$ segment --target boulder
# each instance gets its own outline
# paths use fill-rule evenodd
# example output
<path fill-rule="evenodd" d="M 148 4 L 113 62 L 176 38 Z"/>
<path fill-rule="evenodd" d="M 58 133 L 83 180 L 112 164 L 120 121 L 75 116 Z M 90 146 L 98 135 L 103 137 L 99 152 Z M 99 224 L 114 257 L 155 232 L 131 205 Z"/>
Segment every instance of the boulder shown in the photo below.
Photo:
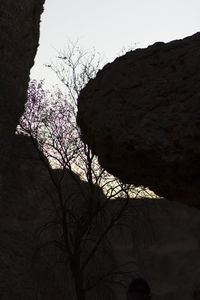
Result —
<path fill-rule="evenodd" d="M 120 178 L 123 182 L 148 187 L 158 195 L 169 199 L 183 202 L 190 205 L 199 206 L 200 164 L 200 32 L 181 40 L 177 40 L 167 43 L 158 42 L 148 48 L 131 51 L 118 58 L 113 62 L 108 64 L 97 74 L 96 78 L 91 80 L 81 92 L 78 101 L 78 111 L 77 122 L 81 129 L 83 141 L 87 143 L 98 157 L 100 163 L 107 171 Z"/>

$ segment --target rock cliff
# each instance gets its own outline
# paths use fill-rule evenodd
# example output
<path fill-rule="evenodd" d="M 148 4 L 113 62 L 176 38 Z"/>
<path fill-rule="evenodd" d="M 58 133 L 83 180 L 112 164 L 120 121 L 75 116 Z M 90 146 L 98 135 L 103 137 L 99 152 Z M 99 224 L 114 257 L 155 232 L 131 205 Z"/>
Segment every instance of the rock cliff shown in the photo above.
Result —
<path fill-rule="evenodd" d="M 0 15 L 0 30 L 1 34 L 0 47 L 0 54 L 1 58 L 0 65 L 0 112 L 1 116 L 0 121 L 0 134 L 4 134 L 6 136 L 14 135 L 15 129 L 19 118 L 23 111 L 23 107 L 25 102 L 30 70 L 33 64 L 38 45 L 39 34 L 40 14 L 42 13 L 43 9 L 44 0 L 21 0 L 17 1 L 9 0 L 1 0 Z"/>
<path fill-rule="evenodd" d="M 38 209 L 29 201 L 32 188 L 27 186 L 22 175 L 26 173 L 23 158 L 24 160 L 28 150 L 25 143 L 15 135 L 15 131 L 19 118 L 23 111 L 23 107 L 26 100 L 26 94 L 29 78 L 30 69 L 33 64 L 38 45 L 40 16 L 43 10 L 44 0 L 1 0 L 0 7 L 0 82 L 0 138 L 1 142 L 0 153 L 0 221 L 1 225 L 0 234 L 1 247 L 0 252 L 0 299 L 30 299 L 28 278 L 30 262 L 30 256 L 32 252 L 33 237 L 30 233 L 34 226 L 29 223 L 34 220 Z"/>
<path fill-rule="evenodd" d="M 9 0 L 2 0 L 0 8 L 0 31 L 1 35 L 0 44 L 0 54 L 1 58 L 0 65 L 0 137 L 1 141 L 0 154 L 0 179 L 1 185 L 0 189 L 4 191 L 4 182 L 6 185 L 7 178 L 12 172 L 12 155 L 16 140 L 15 135 L 15 131 L 19 118 L 23 111 L 24 104 L 26 100 L 26 94 L 28 85 L 30 69 L 34 62 L 34 58 L 38 47 L 39 31 L 40 15 L 43 9 L 44 0 L 21 0 L 17 1 Z"/>
<path fill-rule="evenodd" d="M 200 89 L 199 85 L 200 79 L 200 32 L 182 40 L 177 40 L 166 44 L 159 42 L 145 49 L 137 49 L 117 58 L 114 62 L 108 64 L 97 74 L 96 78 L 90 81 L 80 94 L 78 101 L 78 123 L 81 129 L 83 139 L 92 149 L 94 153 L 98 155 L 99 160 L 103 167 L 126 183 L 147 186 L 160 196 L 186 203 L 190 205 L 199 206 L 199 192 L 200 178 L 199 174 L 200 162 Z"/>

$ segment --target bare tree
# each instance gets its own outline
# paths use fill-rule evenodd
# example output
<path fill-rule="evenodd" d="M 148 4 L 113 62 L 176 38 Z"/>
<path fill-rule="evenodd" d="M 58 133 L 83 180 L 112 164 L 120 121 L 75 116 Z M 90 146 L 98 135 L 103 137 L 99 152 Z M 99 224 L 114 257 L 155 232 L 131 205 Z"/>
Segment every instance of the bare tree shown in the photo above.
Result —
<path fill-rule="evenodd" d="M 58 59 L 62 63 L 48 65 L 57 75 L 65 87 L 62 91 L 58 88 L 52 92 L 45 90 L 42 82 L 32 81 L 30 83 L 25 111 L 20 121 L 18 132 L 29 135 L 32 141 L 48 171 L 56 193 L 54 201 L 55 209 L 55 218 L 43 226 L 40 231 L 43 232 L 53 226 L 56 230 L 56 239 L 45 241 L 45 244 L 56 246 L 62 254 L 73 284 L 75 294 L 74 299 L 85 300 L 91 292 L 103 284 L 114 283 L 123 284 L 124 276 L 130 276 L 130 273 L 116 264 L 114 259 L 113 250 L 109 239 L 113 230 L 122 223 L 123 216 L 127 213 L 127 205 L 135 188 L 124 184 L 106 172 L 98 163 L 97 159 L 86 144 L 82 143 L 80 131 L 76 123 L 77 103 L 78 94 L 88 81 L 95 76 L 100 64 L 99 58 L 88 52 L 84 52 L 75 44 L 71 44 L 67 51 L 59 53 Z M 112 200 L 118 197 L 117 206 Z"/>

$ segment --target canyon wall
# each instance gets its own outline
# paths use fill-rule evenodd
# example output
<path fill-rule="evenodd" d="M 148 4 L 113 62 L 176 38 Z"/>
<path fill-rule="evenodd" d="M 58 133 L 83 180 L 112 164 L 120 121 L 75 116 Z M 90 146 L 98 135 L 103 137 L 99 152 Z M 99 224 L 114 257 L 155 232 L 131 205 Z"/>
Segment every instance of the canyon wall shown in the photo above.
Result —
<path fill-rule="evenodd" d="M 1 242 L 0 257 L 0 299 L 30 299 L 28 274 L 30 263 L 29 263 L 32 250 L 32 243 L 33 235 L 30 234 L 30 228 L 35 226 L 29 224 L 34 220 L 37 213 L 37 205 L 29 201 L 32 190 L 32 186 L 26 186 L 30 173 L 26 168 L 25 164 L 27 160 L 27 152 L 30 152 L 25 140 L 15 135 L 15 131 L 19 118 L 23 111 L 29 79 L 30 69 L 34 62 L 34 58 L 38 47 L 40 16 L 43 10 L 44 0 L 0 0 L 0 58 L 0 138 L 1 142 L 0 153 L 0 229 L 0 238 Z M 32 161 L 34 165 L 34 157 Z"/>
<path fill-rule="evenodd" d="M 20 0 L 16 1 L 2 0 L 0 6 L 0 30 L 1 34 L 0 47 L 0 135 L 1 139 L 0 158 L 0 299 L 5 300 L 39 299 L 44 300 L 62 300 L 69 296 L 69 279 L 65 271 L 65 265 L 60 263 L 60 257 L 56 251 L 37 252 L 41 246 L 39 232 L 42 227 L 54 218 L 56 196 L 54 188 L 47 171 L 31 141 L 28 137 L 15 135 L 15 129 L 24 106 L 30 71 L 38 45 L 40 15 L 43 9 L 43 0 Z M 199 287 L 199 268 L 200 264 L 199 249 L 199 211 L 193 208 L 159 199 L 144 199 L 138 200 L 132 199 L 127 209 L 128 218 L 121 222 L 129 223 L 122 230 L 113 230 L 110 239 L 115 249 L 115 257 L 121 265 L 130 260 L 135 263 L 132 270 L 136 276 L 143 276 L 149 281 L 156 299 L 177 299 L 181 294 L 182 299 L 193 299 L 192 295 L 195 289 Z M 102 152 L 107 151 L 105 156 L 110 155 L 110 162 L 115 168 L 113 173 L 121 174 L 122 178 L 129 181 L 137 177 L 128 174 L 134 172 L 122 170 L 116 165 L 116 161 L 123 161 L 124 154 L 129 160 L 128 152 L 119 155 L 123 149 L 112 143 L 112 129 L 107 128 L 103 131 L 108 136 L 101 142 L 97 133 L 95 144 L 99 145 Z M 119 121 L 127 130 L 126 134 L 118 135 L 118 140 L 124 135 L 120 143 L 126 148 L 126 137 L 130 136 L 127 125 L 118 119 L 107 109 L 114 108 L 113 104 L 104 103 L 103 119 L 108 114 L 116 125 Z M 100 93 L 104 93 L 106 98 L 113 92 L 105 87 L 112 82 L 113 75 L 107 75 L 100 86 Z M 142 182 L 143 167 L 151 167 L 144 161 L 136 183 L 140 184 L 151 183 L 149 174 Z M 79 115 L 79 122 L 82 127 L 83 136 L 86 140 L 86 130 L 93 137 L 92 129 L 84 130 L 87 119 L 82 120 Z M 63 187 L 66 197 L 68 192 L 72 193 L 72 184 L 67 177 Z M 120 84 L 115 84 L 115 94 L 118 100 L 124 97 L 126 89 L 119 93 Z M 146 152 L 141 152 L 139 141 L 137 156 L 139 169 Z M 154 63 L 154 49 L 159 52 L 164 45 L 158 44 L 151 48 Z M 92 126 L 99 109 L 87 113 L 92 115 Z M 110 203 L 110 211 L 114 211 L 118 204 L 118 201 Z M 47 242 L 54 232 L 49 231 L 43 239 Z M 194 45 L 199 39 L 198 34 L 192 38 Z M 118 295 L 119 299 L 125 298 L 125 292 L 120 290 L 122 296 Z M 118 76 L 127 77 L 126 73 L 120 71 Z M 191 91 L 191 99 L 195 98 L 194 87 Z M 173 157 L 173 152 L 169 146 L 169 157 Z M 114 162 L 114 147 L 118 153 Z M 124 63 L 124 58 L 120 58 L 117 63 Z M 160 173 L 155 170 L 155 181 Z M 103 130 L 99 122 L 96 129 Z M 161 189 L 155 188 L 156 192 L 162 194 Z M 132 90 L 139 88 L 135 82 Z M 157 153 L 159 160 L 161 156 L 161 149 Z M 77 181 L 86 188 L 85 182 Z M 188 52 L 187 44 L 191 42 L 186 40 L 185 46 Z M 103 70 L 105 75 L 110 65 Z M 138 114 L 138 122 L 143 116 Z M 152 151 L 152 161 L 156 161 Z M 169 185 L 173 187 L 170 176 Z M 185 124 L 187 136 L 189 130 Z M 142 146 L 146 135 L 141 140 Z M 137 74 L 141 71 L 138 65 Z M 118 74 L 118 66 L 114 73 Z M 127 65 L 131 64 L 128 57 Z M 125 108 L 123 100 L 121 107 Z M 152 188 L 158 186 L 152 183 Z M 133 147 L 130 143 L 130 152 Z M 75 199 L 80 199 L 78 194 Z M 196 62 L 194 54 L 194 66 Z M 163 167 L 163 161 L 159 164 Z M 166 170 L 167 174 L 172 171 Z M 138 89 L 136 95 L 140 94 Z M 74 298 L 72 293 L 70 299 Z M 147 142 L 151 144 L 149 138 Z M 117 168 L 122 171 L 117 172 Z M 185 181 L 185 171 L 183 177 Z"/>

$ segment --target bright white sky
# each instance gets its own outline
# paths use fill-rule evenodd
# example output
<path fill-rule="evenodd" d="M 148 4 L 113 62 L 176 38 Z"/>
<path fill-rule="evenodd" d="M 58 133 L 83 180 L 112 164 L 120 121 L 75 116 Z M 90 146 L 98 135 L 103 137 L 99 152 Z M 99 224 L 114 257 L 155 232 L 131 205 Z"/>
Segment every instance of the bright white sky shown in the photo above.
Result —
<path fill-rule="evenodd" d="M 200 30 L 200 0 L 98 0 L 46 0 L 45 8 L 42 17 L 40 39 L 40 45 L 31 74 L 31 77 L 39 80 L 44 78 L 51 84 L 55 83 L 56 77 L 43 64 L 48 63 L 56 56 L 56 50 L 62 50 L 66 46 L 68 38 L 74 41 L 79 39 L 81 46 L 87 49 L 94 48 L 104 56 L 106 61 L 112 61 L 117 55 L 123 47 L 127 47 L 137 43 L 137 47 L 145 47 L 157 41 L 168 41 L 185 37 L 193 34 Z"/>

